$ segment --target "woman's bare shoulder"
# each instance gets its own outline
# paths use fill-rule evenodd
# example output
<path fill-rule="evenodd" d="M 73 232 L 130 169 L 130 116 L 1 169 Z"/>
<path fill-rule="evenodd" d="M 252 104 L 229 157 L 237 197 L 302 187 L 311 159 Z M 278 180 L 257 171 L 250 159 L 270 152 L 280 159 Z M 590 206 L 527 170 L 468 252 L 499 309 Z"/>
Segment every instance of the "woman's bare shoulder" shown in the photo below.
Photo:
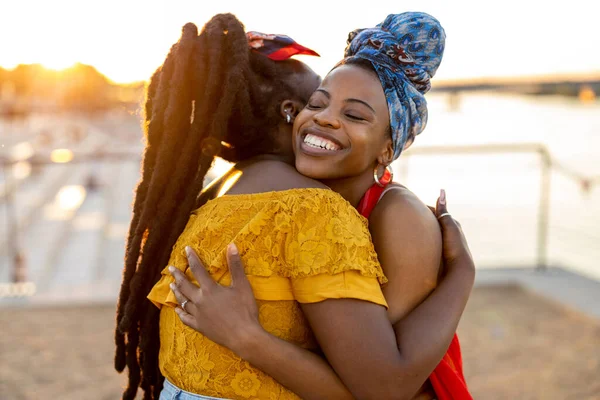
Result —
<path fill-rule="evenodd" d="M 375 247 L 383 269 L 388 279 L 388 284 L 384 289 L 384 294 L 389 306 L 388 313 L 390 320 L 396 322 L 403 317 L 426 297 L 435 286 L 438 278 L 442 245 L 440 228 L 434 215 L 424 203 L 414 194 L 406 188 L 392 189 L 384 195 L 369 218 L 369 226 Z"/>
<path fill-rule="evenodd" d="M 434 215 L 428 207 L 422 200 L 406 187 L 401 185 L 395 185 L 387 190 L 374 209 L 370 220 L 372 224 L 386 223 L 396 223 L 398 218 L 407 219 L 413 222 L 419 221 L 423 225 L 428 227 L 434 231 L 439 232 L 439 227 Z M 394 217 L 391 221 L 387 218 Z"/>

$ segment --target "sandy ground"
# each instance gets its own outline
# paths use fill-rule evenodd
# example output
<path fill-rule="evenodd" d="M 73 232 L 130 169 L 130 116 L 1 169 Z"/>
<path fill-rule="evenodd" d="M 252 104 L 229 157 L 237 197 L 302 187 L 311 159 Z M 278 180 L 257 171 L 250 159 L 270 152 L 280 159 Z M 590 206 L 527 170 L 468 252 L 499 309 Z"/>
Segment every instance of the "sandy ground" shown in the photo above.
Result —
<path fill-rule="evenodd" d="M 475 399 L 533 399 L 556 400 L 579 399 L 600 399 L 600 322 L 583 316 L 514 286 L 476 288 L 459 329 L 463 349 L 466 376 Z M 105 306 L 71 308 L 0 308 L 0 399 L 7 400 L 43 399 L 84 400 L 119 399 L 124 379 L 112 370 L 113 347 L 112 340 L 114 313 L 113 307 Z"/>

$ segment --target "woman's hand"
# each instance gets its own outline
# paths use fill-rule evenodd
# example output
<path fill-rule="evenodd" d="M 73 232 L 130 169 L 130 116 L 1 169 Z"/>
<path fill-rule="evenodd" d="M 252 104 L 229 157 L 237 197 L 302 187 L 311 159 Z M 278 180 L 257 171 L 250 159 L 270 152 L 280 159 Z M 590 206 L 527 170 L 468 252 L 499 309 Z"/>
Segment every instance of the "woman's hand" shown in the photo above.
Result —
<path fill-rule="evenodd" d="M 249 282 L 245 274 L 242 261 L 235 245 L 229 244 L 227 251 L 227 261 L 232 279 L 230 287 L 222 286 L 214 281 L 204 267 L 193 249 L 186 248 L 189 266 L 194 276 L 200 284 L 200 288 L 191 283 L 181 271 L 173 267 L 169 269 L 176 281 L 171 287 L 180 306 L 175 309 L 182 322 L 189 327 L 203 334 L 209 339 L 231 350 L 239 356 L 271 376 L 304 399 L 310 400 L 317 399 L 347 400 L 353 397 L 327 362 L 319 356 L 308 350 L 274 336 L 263 329 L 258 320 L 258 308 Z"/>
<path fill-rule="evenodd" d="M 446 192 L 442 189 L 435 208 L 431 207 L 430 208 L 438 220 L 442 231 L 443 241 L 442 259 L 444 267 L 445 273 L 457 268 L 467 272 L 472 272 L 474 277 L 475 271 L 475 265 L 460 223 L 451 216 L 447 209 Z"/>
<path fill-rule="evenodd" d="M 245 274 L 242 263 L 235 245 L 231 243 L 227 249 L 227 259 L 232 279 L 230 287 L 223 286 L 215 282 L 202 264 L 196 253 L 190 247 L 186 248 L 189 266 L 200 287 L 194 286 L 179 269 L 170 266 L 169 270 L 176 280 L 171 286 L 179 304 L 176 311 L 182 322 L 189 327 L 201 333 L 211 340 L 236 352 L 240 346 L 245 346 L 249 340 L 253 340 L 262 329 L 258 319 L 258 308 L 249 282 Z"/>

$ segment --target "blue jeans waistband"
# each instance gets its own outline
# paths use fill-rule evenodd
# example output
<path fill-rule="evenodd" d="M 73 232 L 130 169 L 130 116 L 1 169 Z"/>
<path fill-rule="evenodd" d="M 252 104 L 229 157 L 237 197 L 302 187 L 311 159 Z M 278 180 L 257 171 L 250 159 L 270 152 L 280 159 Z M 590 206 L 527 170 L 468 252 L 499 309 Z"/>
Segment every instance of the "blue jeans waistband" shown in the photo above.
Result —
<path fill-rule="evenodd" d="M 159 400 L 222 400 L 224 399 L 213 397 L 200 395 L 185 391 L 181 389 L 174 385 L 165 378 L 164 382 L 162 391 L 161 391 Z"/>

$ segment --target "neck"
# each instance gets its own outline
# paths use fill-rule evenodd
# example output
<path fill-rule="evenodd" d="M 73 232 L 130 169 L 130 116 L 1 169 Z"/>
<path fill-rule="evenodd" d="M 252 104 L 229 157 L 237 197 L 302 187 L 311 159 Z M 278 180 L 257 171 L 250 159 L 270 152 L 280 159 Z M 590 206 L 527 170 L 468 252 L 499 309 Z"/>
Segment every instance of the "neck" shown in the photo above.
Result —
<path fill-rule="evenodd" d="M 357 207 L 361 199 L 374 182 L 372 173 L 367 173 L 367 172 L 357 176 L 347 178 L 332 180 L 323 180 L 322 182 L 346 199 L 351 204 L 355 207 Z"/>
<path fill-rule="evenodd" d="M 279 154 L 262 154 L 250 158 L 236 164 L 241 166 L 244 165 L 252 164 L 259 161 L 269 160 L 282 162 L 293 166 L 295 165 L 294 154 L 289 155 Z"/>

